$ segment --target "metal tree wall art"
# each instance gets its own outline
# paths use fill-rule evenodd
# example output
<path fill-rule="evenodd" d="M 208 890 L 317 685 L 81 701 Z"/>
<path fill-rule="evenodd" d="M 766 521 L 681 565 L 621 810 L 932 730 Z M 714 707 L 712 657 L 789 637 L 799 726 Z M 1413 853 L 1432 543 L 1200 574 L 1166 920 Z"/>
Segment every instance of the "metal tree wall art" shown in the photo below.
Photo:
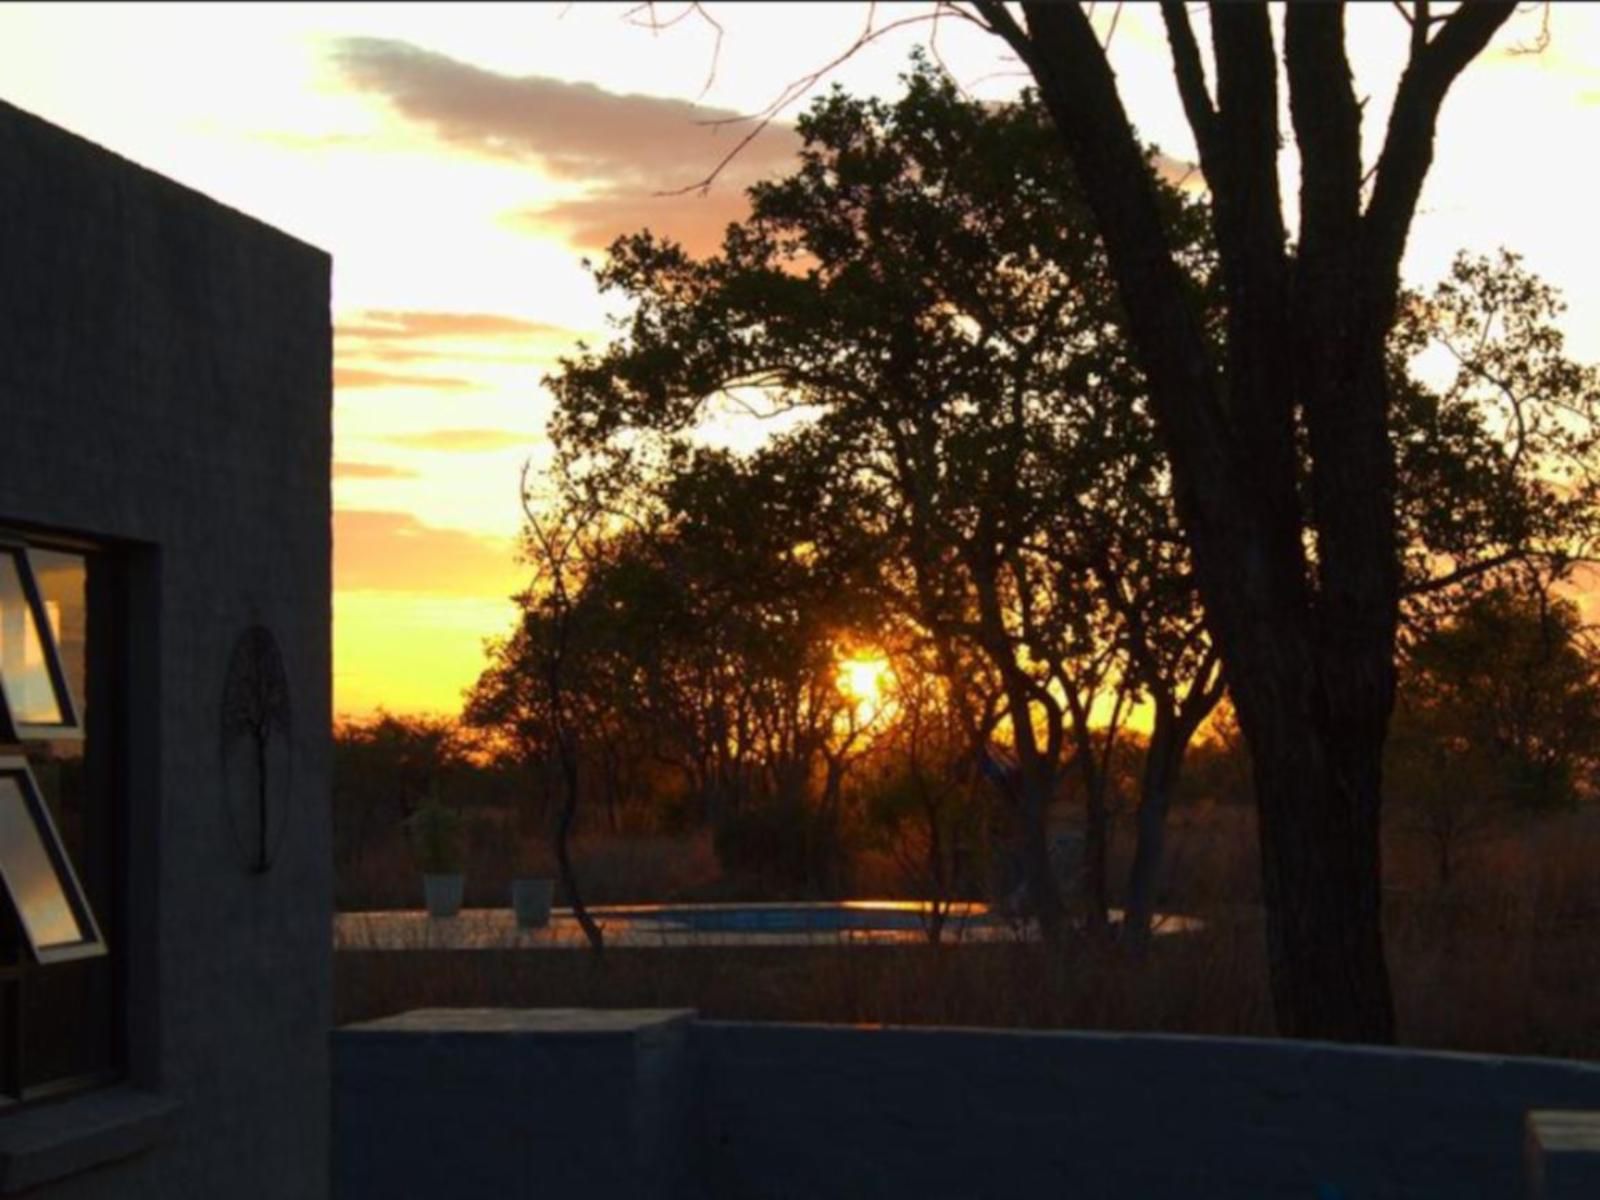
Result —
<path fill-rule="evenodd" d="M 222 697 L 221 722 L 223 770 L 226 789 L 225 805 L 232 834 L 252 874 L 267 873 L 276 857 L 286 828 L 290 757 L 291 710 L 288 679 L 277 640 L 268 628 L 254 624 L 239 634 L 230 655 Z"/>

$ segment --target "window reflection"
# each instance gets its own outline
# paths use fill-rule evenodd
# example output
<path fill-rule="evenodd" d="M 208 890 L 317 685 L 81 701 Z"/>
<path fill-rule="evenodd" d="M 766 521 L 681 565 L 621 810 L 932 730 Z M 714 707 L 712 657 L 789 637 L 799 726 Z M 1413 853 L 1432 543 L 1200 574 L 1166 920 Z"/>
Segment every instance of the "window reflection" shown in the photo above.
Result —
<path fill-rule="evenodd" d="M 14 778 L 0 777 L 0 871 L 32 944 L 41 950 L 84 942 L 85 934 L 68 898 L 61 876 L 46 847 L 40 828 L 20 786 Z"/>
<path fill-rule="evenodd" d="M 42 599 L 69 695 L 75 704 L 80 725 L 86 720 L 87 697 L 86 658 L 87 633 L 86 560 L 82 554 L 33 547 L 28 552 L 38 591 Z M 80 756 L 83 748 L 80 740 L 73 739 L 50 743 L 51 752 L 57 756 Z"/>
<path fill-rule="evenodd" d="M 0 679 L 13 719 L 22 724 L 45 725 L 63 724 L 65 719 L 50 671 L 34 610 L 23 585 L 18 552 L 0 553 Z"/>

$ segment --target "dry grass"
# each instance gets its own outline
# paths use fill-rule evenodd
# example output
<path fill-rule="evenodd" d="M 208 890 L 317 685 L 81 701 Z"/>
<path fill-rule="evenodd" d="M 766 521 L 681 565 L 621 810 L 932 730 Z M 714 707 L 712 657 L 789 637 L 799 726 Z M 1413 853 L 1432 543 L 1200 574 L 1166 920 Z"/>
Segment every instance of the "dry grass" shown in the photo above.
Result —
<path fill-rule="evenodd" d="M 655 902 L 683 902 L 714 898 L 722 881 L 708 833 L 680 835 L 592 836 L 577 840 L 572 849 L 574 865 L 586 902 L 596 905 Z M 465 874 L 465 903 L 471 907 L 508 907 L 511 879 L 521 876 L 556 878 L 556 862 L 547 840 L 518 831 L 513 824 L 487 814 L 476 816 L 468 829 Z M 372 845 L 353 865 L 341 872 L 336 884 L 336 907 L 341 911 L 417 908 L 422 904 L 420 877 L 408 844 L 397 834 Z"/>
<path fill-rule="evenodd" d="M 1132 960 L 1116 948 L 1079 943 L 1054 956 L 1038 945 L 610 950 L 599 963 L 583 952 L 349 951 L 336 955 L 336 1011 L 340 1023 L 430 1005 L 683 1006 L 713 1017 L 766 1020 L 1131 1030 L 1260 1035 L 1272 1033 L 1264 970 L 1253 821 L 1247 809 L 1181 813 L 1173 831 L 1168 902 L 1209 920 L 1205 932 L 1159 940 L 1146 960 Z M 1583 812 L 1501 829 L 1470 847 L 1450 888 L 1437 887 L 1427 854 L 1398 833 L 1386 847 L 1388 943 L 1402 1042 L 1425 1047 L 1600 1059 L 1600 812 Z M 702 838 L 584 846 L 580 855 L 596 901 L 709 898 L 716 895 L 715 862 Z M 415 877 L 407 862 L 401 904 L 414 905 Z M 504 904 L 492 884 L 481 903 Z"/>

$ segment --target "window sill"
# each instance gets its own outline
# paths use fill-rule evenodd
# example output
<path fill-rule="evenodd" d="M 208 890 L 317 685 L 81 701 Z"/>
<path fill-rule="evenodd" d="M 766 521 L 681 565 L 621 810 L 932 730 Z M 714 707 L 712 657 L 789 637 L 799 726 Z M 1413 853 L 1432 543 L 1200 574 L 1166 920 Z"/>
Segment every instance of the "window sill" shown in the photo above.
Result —
<path fill-rule="evenodd" d="M 123 1086 L 95 1092 L 15 1113 L 0 1120 L 0 1195 L 15 1193 L 61 1179 L 133 1155 L 151 1147 L 167 1133 L 179 1106 L 173 1099 Z"/>

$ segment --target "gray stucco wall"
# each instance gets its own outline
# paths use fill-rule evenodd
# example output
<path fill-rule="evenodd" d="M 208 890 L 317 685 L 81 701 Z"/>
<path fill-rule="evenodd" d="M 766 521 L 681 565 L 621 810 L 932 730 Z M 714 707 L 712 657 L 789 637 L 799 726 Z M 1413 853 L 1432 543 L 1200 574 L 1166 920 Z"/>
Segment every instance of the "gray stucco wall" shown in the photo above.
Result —
<path fill-rule="evenodd" d="M 699 1070 L 701 1172 L 706 1194 L 715 1198 L 969 1200 L 1037 1195 L 1136 1200 L 1274 1200 L 1364 1200 L 1501 1198 L 1522 1195 L 1524 1118 L 1528 1108 L 1600 1108 L 1600 1066 L 1559 1061 L 1343 1047 L 1323 1044 L 1147 1035 L 840 1028 L 696 1022 L 691 1040 Z"/>
<path fill-rule="evenodd" d="M 132 578 L 126 935 L 131 1083 L 179 1103 L 167 1134 L 145 1153 L 52 1186 L 60 1197 L 321 1197 L 327 1195 L 331 873 L 328 812 L 330 700 L 330 259 L 322 252 L 0 102 L 0 520 L 127 542 Z M 218 708 L 232 643 L 248 624 L 271 627 L 282 648 L 293 702 L 292 785 L 285 836 L 274 870 L 254 876 L 242 868 L 223 802 Z M 70 1122 L 71 1102 L 51 1107 Z"/>

